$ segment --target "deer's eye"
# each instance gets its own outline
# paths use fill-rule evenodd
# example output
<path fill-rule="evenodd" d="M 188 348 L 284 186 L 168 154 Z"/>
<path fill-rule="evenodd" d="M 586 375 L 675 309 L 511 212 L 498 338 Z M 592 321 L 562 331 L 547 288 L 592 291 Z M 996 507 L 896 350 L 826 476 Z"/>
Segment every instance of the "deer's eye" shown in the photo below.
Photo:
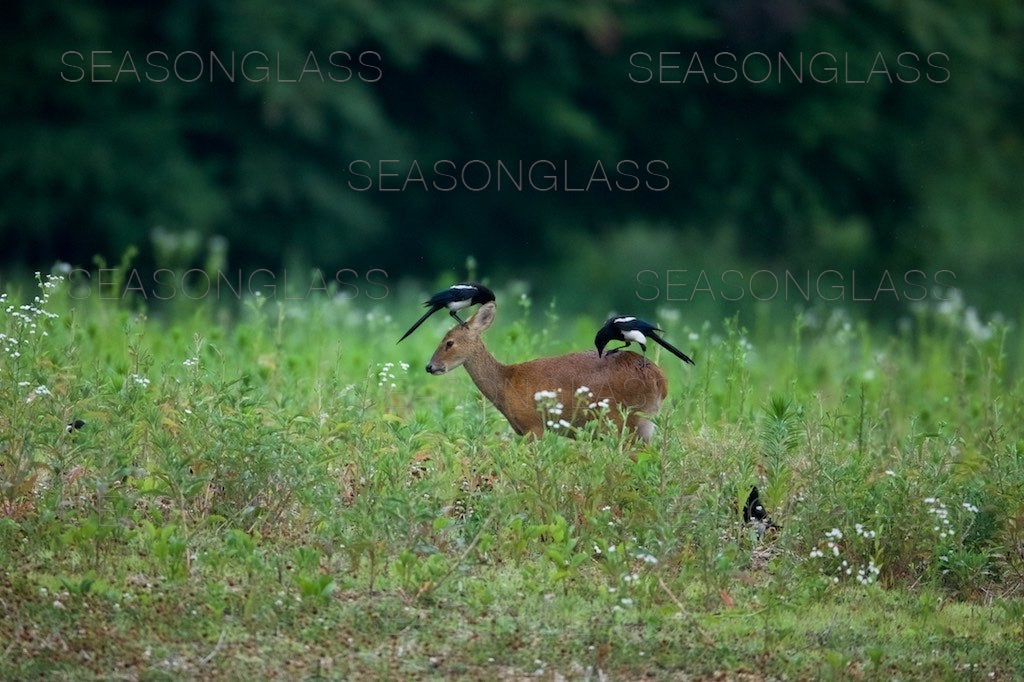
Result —
<path fill-rule="evenodd" d="M 451 340 L 448 340 L 445 345 L 446 350 L 447 349 L 450 349 L 454 344 L 455 343 Z"/>

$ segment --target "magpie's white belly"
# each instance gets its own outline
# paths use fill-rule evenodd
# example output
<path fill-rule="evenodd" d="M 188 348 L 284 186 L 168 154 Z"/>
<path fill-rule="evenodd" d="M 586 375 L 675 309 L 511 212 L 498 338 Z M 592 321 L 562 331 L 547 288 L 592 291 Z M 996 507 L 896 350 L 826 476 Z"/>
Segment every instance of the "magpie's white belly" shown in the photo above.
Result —
<path fill-rule="evenodd" d="M 646 345 L 646 337 L 640 332 L 636 330 L 631 330 L 623 332 L 623 337 L 628 341 L 635 342 L 641 345 Z"/>

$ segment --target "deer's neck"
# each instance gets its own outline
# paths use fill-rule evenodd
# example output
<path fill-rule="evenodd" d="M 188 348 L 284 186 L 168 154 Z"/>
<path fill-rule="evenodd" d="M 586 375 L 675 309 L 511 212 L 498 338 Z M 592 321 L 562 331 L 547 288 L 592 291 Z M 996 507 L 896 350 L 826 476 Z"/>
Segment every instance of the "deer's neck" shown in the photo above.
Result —
<path fill-rule="evenodd" d="M 484 396 L 504 413 L 505 412 L 508 371 L 507 366 L 500 363 L 481 343 L 474 353 L 468 357 L 464 365 L 474 383 Z"/>

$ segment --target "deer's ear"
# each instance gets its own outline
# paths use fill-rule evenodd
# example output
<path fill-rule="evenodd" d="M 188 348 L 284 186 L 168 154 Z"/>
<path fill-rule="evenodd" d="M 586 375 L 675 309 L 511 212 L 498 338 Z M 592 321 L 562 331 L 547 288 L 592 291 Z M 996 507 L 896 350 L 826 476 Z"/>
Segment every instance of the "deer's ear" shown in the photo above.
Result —
<path fill-rule="evenodd" d="M 486 330 L 492 324 L 495 314 L 495 302 L 488 302 L 482 306 L 472 318 L 468 321 L 468 325 L 473 332 L 479 334 Z"/>

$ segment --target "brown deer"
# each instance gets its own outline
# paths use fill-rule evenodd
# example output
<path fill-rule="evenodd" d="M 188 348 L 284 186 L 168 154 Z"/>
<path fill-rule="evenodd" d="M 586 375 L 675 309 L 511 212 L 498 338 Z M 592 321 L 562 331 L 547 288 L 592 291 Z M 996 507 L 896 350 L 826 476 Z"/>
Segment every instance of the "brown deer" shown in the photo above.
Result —
<path fill-rule="evenodd" d="M 506 418 L 518 435 L 542 436 L 546 425 L 566 435 L 605 412 L 621 432 L 623 423 L 645 442 L 649 442 L 655 426 L 647 417 L 657 413 L 667 393 L 667 382 L 663 372 L 656 364 L 631 351 L 621 351 L 600 357 L 596 351 L 581 352 L 505 365 L 496 360 L 483 343 L 480 335 L 494 322 L 495 302 L 485 303 L 465 324 L 453 327 L 444 337 L 426 367 L 426 371 L 437 376 L 464 365 L 477 388 Z"/>

